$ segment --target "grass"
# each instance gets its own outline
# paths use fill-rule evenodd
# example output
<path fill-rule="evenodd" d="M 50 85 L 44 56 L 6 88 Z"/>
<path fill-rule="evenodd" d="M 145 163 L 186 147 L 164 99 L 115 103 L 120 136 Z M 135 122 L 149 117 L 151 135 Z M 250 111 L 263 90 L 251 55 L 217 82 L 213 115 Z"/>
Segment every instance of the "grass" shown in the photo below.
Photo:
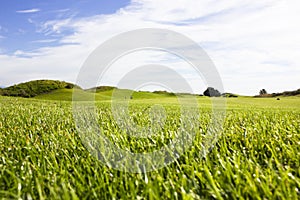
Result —
<path fill-rule="evenodd" d="M 72 101 L 72 99 L 73 89 L 59 89 L 45 94 L 41 94 L 34 97 L 36 99 L 50 100 L 67 101 Z M 138 92 L 134 92 L 130 90 L 120 89 L 118 89 L 114 90 L 120 93 L 124 93 L 124 97 L 126 96 L 127 99 L 130 99 L 130 93 L 132 97 L 134 99 L 153 99 L 157 98 L 174 97 L 173 95 L 169 93 L 157 94 L 155 93 L 142 91 Z M 114 89 L 107 89 L 109 90 L 99 91 L 95 93 L 95 98 L 97 101 L 110 100 Z M 89 98 L 92 98 L 94 94 L 92 92 L 75 89 L 82 97 L 83 100 L 86 99 L 86 96 L 89 96 Z"/>
<path fill-rule="evenodd" d="M 281 98 L 280 102 L 273 98 L 251 98 L 247 97 L 227 98 L 227 108 L 223 134 L 215 146 L 205 159 L 199 158 L 201 135 L 205 134 L 210 117 L 210 99 L 206 97 L 197 97 L 200 104 L 200 125 L 198 135 L 191 148 L 175 162 L 164 168 L 144 174 L 134 174 L 115 170 L 103 165 L 90 155 L 83 145 L 76 131 L 72 113 L 70 98 L 70 90 L 64 89 L 50 95 L 38 96 L 34 99 L 27 99 L 7 97 L 0 97 L 0 199 L 44 199 L 48 198 L 57 199 L 207 199 L 298 199 L 300 192 L 300 102 L 299 97 Z M 159 143 L 173 138 L 167 131 L 181 124 L 177 119 L 180 113 L 176 104 L 176 98 L 168 96 L 158 96 L 146 93 L 137 93 L 131 101 L 131 117 L 137 116 L 136 123 L 145 124 L 149 117 L 145 111 L 151 104 L 163 104 L 169 114 L 165 126 L 162 132 L 157 133 L 154 141 Z M 154 148 L 150 140 L 132 140 L 118 128 L 113 120 L 109 102 L 107 98 L 111 93 L 107 91 L 97 93 L 96 97 L 99 116 L 98 120 L 106 134 L 119 146 L 125 149 L 129 148 L 133 151 L 147 151 Z M 66 101 L 57 101 L 58 98 Z"/>

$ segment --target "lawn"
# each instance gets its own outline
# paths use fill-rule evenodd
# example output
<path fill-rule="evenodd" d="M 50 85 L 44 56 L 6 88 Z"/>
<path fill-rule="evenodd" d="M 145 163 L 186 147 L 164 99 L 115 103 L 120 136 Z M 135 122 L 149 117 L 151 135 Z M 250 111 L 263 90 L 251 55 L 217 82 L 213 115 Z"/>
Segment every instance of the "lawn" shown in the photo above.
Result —
<path fill-rule="evenodd" d="M 64 89 L 55 91 L 54 95 L 48 94 L 29 99 L 10 97 L 0 97 L 0 199 L 7 199 L 62 199 L 214 199 L 298 199 L 300 191 L 300 97 L 281 97 L 280 101 L 275 98 L 256 98 L 248 97 L 226 98 L 227 105 L 226 116 L 223 126 L 223 132 L 216 144 L 204 159 L 200 156 L 202 136 L 206 134 L 211 114 L 211 99 L 207 97 L 197 97 L 199 104 L 199 124 L 192 147 L 188 150 L 174 162 L 163 168 L 147 173 L 132 173 L 116 170 L 102 164 L 86 150 L 76 130 L 72 112 L 71 94 Z M 155 104 L 161 104 L 165 109 L 167 116 L 164 126 L 153 138 L 139 139 L 132 139 L 121 130 L 113 119 L 109 100 L 110 92 L 106 94 L 100 93 L 96 94 L 98 121 L 105 135 L 122 149 L 127 149 L 133 152 L 146 152 L 162 146 L 176 136 L 176 127 L 180 126 L 180 111 L 176 97 L 149 93 L 136 93 L 130 101 L 130 118 L 134 119 L 137 124 L 144 125 L 148 123 L 149 119 L 148 108 Z"/>

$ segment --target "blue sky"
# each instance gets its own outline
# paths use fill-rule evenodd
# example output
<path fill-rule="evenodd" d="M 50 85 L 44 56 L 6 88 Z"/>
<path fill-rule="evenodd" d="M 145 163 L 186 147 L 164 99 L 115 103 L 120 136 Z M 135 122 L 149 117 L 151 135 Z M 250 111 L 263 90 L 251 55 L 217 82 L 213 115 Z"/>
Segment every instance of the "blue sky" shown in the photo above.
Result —
<path fill-rule="evenodd" d="M 115 0 L 111 1 L 103 0 L 53 0 L 49 1 L 41 0 L 27 0 L 22 2 L 19 0 L 11 0 L 9 1 L 1 1 L 0 12 L 0 34 L 2 38 L 0 41 L 0 45 L 2 53 L 11 54 L 18 50 L 29 51 L 45 46 L 54 46 L 59 45 L 59 40 L 67 34 L 71 34 L 73 30 L 64 30 L 60 33 L 55 33 L 43 28 L 43 23 L 50 20 L 76 19 L 101 14 L 110 14 L 115 12 L 119 9 L 128 5 L 131 2 L 127 0 Z"/>
<path fill-rule="evenodd" d="M 7 86 L 26 81 L 38 79 L 51 79 L 75 82 L 82 65 L 93 50 L 112 37 L 124 32 L 142 28 L 161 28 L 175 31 L 184 35 L 196 42 L 204 49 L 215 65 L 222 79 L 225 91 L 249 95 L 255 95 L 263 88 L 270 92 L 299 89 L 300 85 L 300 13 L 300 2 L 296 0 L 283 1 L 279 0 L 266 0 L 262 1 L 240 0 L 225 1 L 203 0 L 199 1 L 191 0 L 116 0 L 110 1 L 106 0 L 54 0 L 29 0 L 23 1 L 12 0 L 0 2 L 0 86 Z M 118 79 L 132 70 L 132 66 L 141 65 L 152 63 L 168 65 L 182 73 L 192 86 L 195 93 L 202 93 L 206 88 L 205 81 L 198 77 L 180 60 L 169 55 L 143 51 L 134 53 L 116 63 L 114 67 L 101 83 L 107 85 L 117 85 Z M 159 72 L 156 76 L 164 76 L 165 74 Z M 123 67 L 118 69 L 118 65 Z"/>

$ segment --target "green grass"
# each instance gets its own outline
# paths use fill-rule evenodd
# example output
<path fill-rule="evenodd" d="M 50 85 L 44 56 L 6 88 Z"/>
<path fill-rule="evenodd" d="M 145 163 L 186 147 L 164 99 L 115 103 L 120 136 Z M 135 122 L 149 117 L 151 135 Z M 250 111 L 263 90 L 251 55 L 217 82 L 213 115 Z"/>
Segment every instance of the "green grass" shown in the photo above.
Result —
<path fill-rule="evenodd" d="M 290 109 L 296 109 L 300 108 L 300 98 L 298 97 L 280 97 L 280 100 L 275 100 L 278 98 L 262 98 L 244 97 L 240 97 L 238 98 L 228 98 L 226 99 L 228 108 L 236 109 L 239 108 L 250 108 L 254 109 L 256 108 L 271 109 L 279 109 L 283 110 Z"/>
<path fill-rule="evenodd" d="M 157 98 L 174 97 L 174 95 L 167 93 L 161 94 L 157 94 L 155 93 L 142 91 L 138 92 L 134 92 L 130 90 L 120 89 L 110 89 L 102 91 L 97 91 L 94 95 L 94 93 L 90 91 L 85 91 L 76 89 L 79 95 L 77 95 L 82 97 L 78 98 L 83 100 L 91 98 L 95 95 L 95 98 L 97 101 L 110 100 L 112 95 L 114 91 L 118 93 L 124 93 L 124 98 L 130 99 L 130 93 L 133 99 L 153 99 Z M 73 89 L 58 89 L 56 90 L 55 90 L 45 94 L 41 94 L 34 97 L 36 99 L 50 100 L 67 101 L 72 101 L 72 99 Z"/>
<path fill-rule="evenodd" d="M 297 199 L 300 194 L 300 97 L 281 98 L 280 102 L 273 98 L 252 98 L 246 97 L 226 98 L 227 104 L 226 118 L 224 124 L 224 132 L 211 152 L 203 159 L 198 155 L 201 150 L 201 135 L 206 133 L 210 117 L 210 98 L 204 97 L 197 97 L 200 104 L 200 123 L 199 131 L 192 147 L 174 163 L 164 168 L 144 174 L 133 174 L 115 170 L 103 165 L 90 155 L 83 145 L 77 133 L 73 119 L 71 101 L 71 90 L 65 89 L 31 99 L 0 97 L 0 199 L 47 199 L 196 199 Z M 173 138 L 168 131 L 180 125 L 180 121 L 176 120 L 180 115 L 176 98 L 159 94 L 137 93 L 131 101 L 131 117 L 135 119 L 138 124 L 146 124 L 149 117 L 145 111 L 152 104 L 163 104 L 169 114 L 164 129 L 155 136 L 155 144 L 160 144 Z M 96 93 L 96 99 L 104 101 L 97 101 L 98 113 L 102 113 L 98 119 L 105 133 L 118 146 L 141 152 L 153 149 L 153 140 L 133 140 L 126 136 L 118 127 L 112 119 L 108 97 L 112 94 L 108 91 Z"/>

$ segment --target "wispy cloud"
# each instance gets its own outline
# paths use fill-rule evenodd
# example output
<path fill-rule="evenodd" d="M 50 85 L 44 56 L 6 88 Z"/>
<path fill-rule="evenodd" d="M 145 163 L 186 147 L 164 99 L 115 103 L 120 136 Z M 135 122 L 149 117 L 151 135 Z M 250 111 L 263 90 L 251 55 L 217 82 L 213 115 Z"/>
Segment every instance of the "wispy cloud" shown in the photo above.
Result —
<path fill-rule="evenodd" d="M 44 40 L 38 40 L 30 41 L 33 43 L 49 43 L 57 41 L 57 39 L 46 39 Z"/>
<path fill-rule="evenodd" d="M 37 8 L 35 8 L 31 9 L 21 10 L 15 11 L 18 13 L 34 13 L 42 11 L 41 10 Z"/>
<path fill-rule="evenodd" d="M 48 12 L 59 13 L 63 13 L 71 10 L 68 8 L 64 8 L 66 9 L 59 9 L 50 11 Z"/>

